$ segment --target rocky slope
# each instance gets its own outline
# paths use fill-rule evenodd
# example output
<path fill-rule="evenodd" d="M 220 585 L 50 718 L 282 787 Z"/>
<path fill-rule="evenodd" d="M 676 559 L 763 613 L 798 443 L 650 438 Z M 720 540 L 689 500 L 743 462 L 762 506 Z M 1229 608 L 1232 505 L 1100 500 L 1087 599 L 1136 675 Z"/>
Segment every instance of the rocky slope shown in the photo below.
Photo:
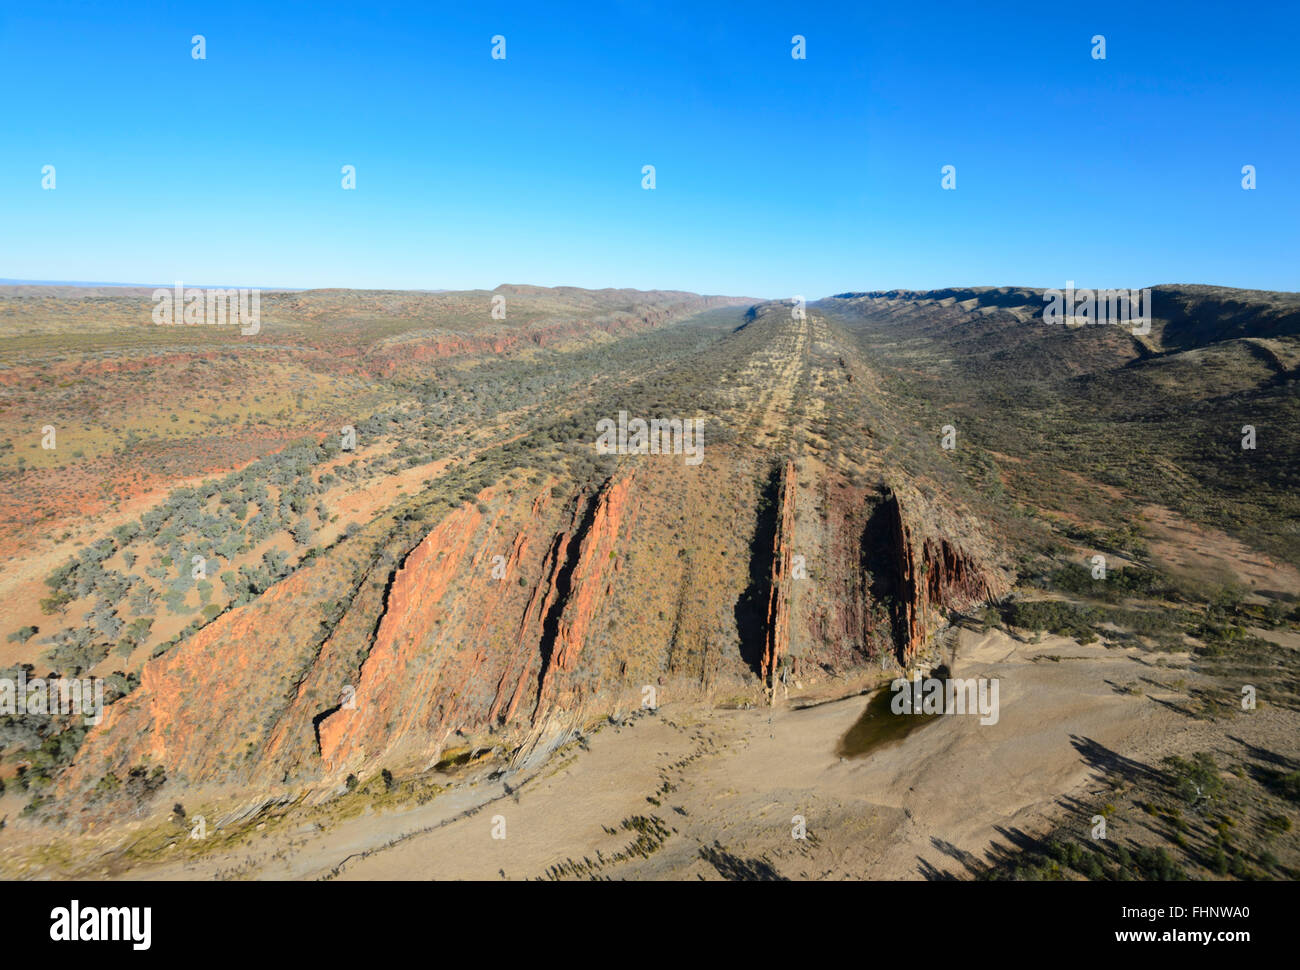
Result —
<path fill-rule="evenodd" d="M 337 539 L 245 605 L 234 606 L 143 665 L 140 682 L 89 735 L 53 790 L 86 821 L 110 817 L 132 777 L 166 778 L 168 790 L 220 784 L 230 791 L 330 792 L 350 775 L 423 771 L 489 752 L 508 765 L 532 764 L 593 720 L 670 698 L 773 704 L 797 681 L 861 683 L 913 664 L 950 617 L 1001 597 L 1009 587 L 1004 564 L 935 447 L 915 471 L 910 417 L 881 395 L 879 376 L 847 335 L 818 315 L 798 319 L 779 305 L 763 305 L 730 326 L 685 331 L 576 406 L 560 401 L 527 414 L 530 425 L 466 460 L 437 463 L 414 494 L 398 496 L 359 529 Z M 707 416 L 698 464 L 677 448 L 600 460 L 592 455 L 596 421 L 622 410 L 651 417 Z M 652 330 L 668 323 L 673 310 L 652 303 L 626 318 Z"/>

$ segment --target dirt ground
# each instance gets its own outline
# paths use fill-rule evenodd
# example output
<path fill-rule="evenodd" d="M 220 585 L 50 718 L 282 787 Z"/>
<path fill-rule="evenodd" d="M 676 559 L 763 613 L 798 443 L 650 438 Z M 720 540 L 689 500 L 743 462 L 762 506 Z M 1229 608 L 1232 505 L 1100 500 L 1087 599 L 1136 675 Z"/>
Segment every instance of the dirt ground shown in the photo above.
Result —
<path fill-rule="evenodd" d="M 962 859 L 984 859 L 993 846 L 1008 846 L 1020 833 L 1039 834 L 1076 798 L 1086 798 L 1111 755 L 1151 762 L 1224 730 L 1219 725 L 1184 718 L 1160 700 L 1177 701 L 1180 692 L 1130 692 L 1127 687 L 1165 672 L 1148 653 L 1051 637 L 1027 644 L 997 629 L 984 634 L 962 630 L 952 671 L 954 677 L 998 679 L 998 723 L 981 725 L 979 715 L 947 715 L 930 719 L 907 735 L 850 758 L 840 755 L 841 741 L 866 709 L 866 695 L 819 702 L 812 692 L 793 690 L 773 708 L 727 710 L 666 705 L 655 712 L 603 727 L 532 768 L 499 774 L 493 766 L 467 769 L 447 790 L 422 806 L 372 811 L 322 827 L 285 817 L 231 848 L 196 861 L 154 862 L 111 873 L 119 878 L 440 879 L 626 878 L 675 879 L 917 879 L 967 875 Z M 1234 721 L 1233 734 L 1261 733 L 1276 748 L 1279 735 L 1300 738 L 1290 712 L 1271 711 L 1255 725 Z M 1186 659 L 1161 653 L 1167 666 Z M 55 873 L 27 870 L 26 878 Z"/>

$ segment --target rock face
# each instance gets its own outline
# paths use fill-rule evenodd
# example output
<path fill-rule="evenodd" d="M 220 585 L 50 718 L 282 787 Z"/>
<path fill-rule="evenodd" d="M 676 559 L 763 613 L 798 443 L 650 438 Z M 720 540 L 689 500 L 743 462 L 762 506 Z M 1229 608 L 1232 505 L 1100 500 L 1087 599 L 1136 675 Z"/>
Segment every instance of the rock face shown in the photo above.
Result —
<path fill-rule="evenodd" d="M 979 603 L 991 600 L 1002 592 L 999 581 L 993 573 L 985 570 L 957 544 L 945 537 L 928 537 L 917 543 L 898 496 L 887 490 L 868 524 L 863 536 L 863 559 L 871 569 L 871 593 L 889 612 L 897 661 L 904 667 L 910 665 L 936 624 L 935 612 L 940 609 L 964 611 Z"/>
<path fill-rule="evenodd" d="M 782 470 L 767 609 L 766 640 L 761 662 L 760 673 L 764 686 L 770 686 L 781 658 L 788 654 L 790 642 L 790 577 L 795 518 L 796 472 L 793 461 L 787 460 Z"/>
<path fill-rule="evenodd" d="M 482 515 L 471 505 L 456 511 L 425 537 L 394 576 L 388 592 L 387 608 L 380 621 L 353 697 L 318 722 L 320 753 L 327 768 L 339 766 L 355 755 L 384 750 L 394 739 L 406 736 L 439 737 L 446 733 L 448 719 L 457 715 L 461 702 L 458 694 L 440 690 L 443 677 L 473 676 L 486 658 L 483 644 L 452 650 L 440 649 L 433 643 L 437 629 L 448 615 L 443 600 L 452 581 L 463 571 L 477 568 L 473 541 Z"/>
<path fill-rule="evenodd" d="M 516 508 L 500 501 L 494 514 L 470 502 L 450 512 L 409 551 L 396 569 L 382 559 L 362 571 L 340 619 L 327 633 L 315 608 L 330 581 L 321 563 L 301 569 L 248 605 L 223 615 L 168 654 L 145 665 L 141 687 L 112 707 L 60 784 L 74 788 L 141 764 L 163 765 L 170 776 L 193 781 L 227 780 L 265 784 L 377 767 L 381 761 L 434 760 L 452 733 L 514 724 L 528 733 L 562 708 L 581 709 L 597 676 L 583 666 L 584 646 L 623 566 L 618 547 L 636 515 L 631 474 L 575 495 L 566 525 L 557 531 L 549 486 Z"/>
<path fill-rule="evenodd" d="M 832 548 L 823 581 L 846 592 L 835 599 L 833 619 L 827 623 L 828 612 L 807 618 L 814 661 L 861 663 L 872 655 L 874 645 L 885 639 L 900 666 L 908 667 L 941 622 L 940 610 L 964 611 L 1003 592 L 995 572 L 986 569 L 955 540 L 938 534 L 917 538 L 914 522 L 893 490 L 885 489 L 874 504 L 861 534 L 857 563 L 843 561 L 844 550 Z M 791 649 L 792 628 L 797 618 L 792 615 L 792 565 L 795 530 L 797 473 L 794 461 L 787 460 L 780 470 L 768 577 L 763 646 L 758 659 L 758 671 L 764 688 L 773 688 L 782 659 L 798 663 Z M 836 650 L 836 640 L 846 633 L 857 650 Z"/>
<path fill-rule="evenodd" d="M 434 757 L 452 730 L 510 723 L 525 709 L 530 726 L 542 722 L 555 706 L 581 705 L 582 691 L 567 686 L 566 675 L 576 669 L 592 618 L 611 590 L 612 576 L 620 569 L 614 546 L 627 521 L 632 477 L 606 483 L 595 495 L 580 494 L 568 528 L 552 537 L 521 616 L 513 625 L 504 618 L 520 613 L 506 599 L 510 587 L 498 581 L 475 597 L 472 615 L 450 591 L 458 576 L 482 574 L 487 568 L 485 547 L 476 544 L 481 516 L 471 505 L 460 509 L 426 536 L 395 575 L 373 645 L 363 665 L 353 704 L 342 706 L 319 721 L 320 754 L 327 771 L 358 766 L 382 755 L 411 753 Z M 517 576 L 530 539 L 522 532 L 515 537 L 503 569 L 507 577 Z M 539 495 L 529 518 L 536 518 L 546 500 Z M 471 687 L 494 683 L 491 694 Z"/>
<path fill-rule="evenodd" d="M 608 483 L 592 503 L 572 542 L 566 543 L 570 558 L 550 579 L 548 599 L 553 602 L 541 629 L 541 671 L 537 702 L 533 715 L 535 724 L 548 704 L 580 702 L 582 690 L 568 682 L 568 675 L 576 668 L 591 621 L 598 607 L 613 591 L 614 576 L 622 569 L 617 547 L 620 530 L 630 521 L 629 496 L 632 480 L 630 475 L 615 483 Z"/>
<path fill-rule="evenodd" d="M 995 587 L 995 581 L 969 556 L 953 543 L 941 538 L 924 540 L 924 567 L 927 579 L 926 592 L 929 603 L 963 611 L 981 603 L 991 602 L 1005 591 Z"/>
<path fill-rule="evenodd" d="M 671 650 L 682 643 L 682 612 L 647 608 L 644 591 L 664 586 L 664 546 L 651 527 L 663 512 L 641 511 L 654 494 L 653 475 L 677 484 L 679 472 L 623 469 L 601 484 L 581 487 L 566 499 L 548 478 L 538 488 L 499 495 L 488 488 L 420 534 L 403 525 L 378 544 L 342 544 L 145 666 L 140 688 L 110 707 L 58 784 L 63 793 L 88 790 L 106 774 L 161 765 L 176 780 L 258 786 L 330 783 L 346 774 L 434 763 L 458 734 L 527 758 L 587 716 L 608 711 L 673 672 Z M 939 622 L 938 610 L 967 608 L 1000 592 L 993 575 L 951 535 L 919 536 L 896 495 L 841 490 L 861 539 L 845 542 L 793 598 L 797 470 L 788 460 L 773 479 L 770 536 L 763 543 L 764 596 L 755 602 L 757 655 L 751 668 L 735 648 L 694 654 L 691 670 L 715 671 L 730 658 L 738 677 L 772 690 L 782 662 L 798 658 L 850 669 L 875 658 L 867 643 L 886 644 L 901 665 L 909 665 Z M 722 576 L 681 569 L 681 603 L 713 593 Z M 851 604 L 821 629 L 802 614 L 817 610 L 818 597 Z M 714 618 L 743 592 L 744 573 L 716 593 Z M 690 678 L 707 694 L 708 676 Z M 836 535 L 853 535 L 847 518 Z"/>
<path fill-rule="evenodd" d="M 497 681 L 496 695 L 484 719 L 486 723 L 510 723 L 525 702 L 532 700 L 529 721 L 535 725 L 543 720 L 549 708 L 575 699 L 565 687 L 566 675 L 576 668 L 595 611 L 612 592 L 612 578 L 622 567 L 614 555 L 619 532 L 630 525 L 631 475 L 616 482 L 607 482 L 595 496 L 581 495 L 568 528 L 553 537 L 543 561 L 540 580 L 533 587 L 516 634 L 517 647 Z"/>
<path fill-rule="evenodd" d="M 311 703 L 299 680 L 302 672 L 326 667 L 332 650 L 322 642 L 318 613 L 300 607 L 313 601 L 313 587 L 321 583 L 321 563 L 300 570 L 269 589 L 256 601 L 222 615 L 171 652 L 144 665 L 138 690 L 107 709 L 103 722 L 89 734 L 72 770 L 60 779 L 61 788 L 96 781 L 106 773 L 145 764 L 164 765 L 169 775 L 195 780 L 234 776 L 249 780 L 278 779 L 289 766 L 310 753 Z M 268 753 L 268 742 L 292 723 L 299 725 L 298 745 L 279 743 Z M 335 691 L 345 671 L 340 665 L 331 679 Z"/>

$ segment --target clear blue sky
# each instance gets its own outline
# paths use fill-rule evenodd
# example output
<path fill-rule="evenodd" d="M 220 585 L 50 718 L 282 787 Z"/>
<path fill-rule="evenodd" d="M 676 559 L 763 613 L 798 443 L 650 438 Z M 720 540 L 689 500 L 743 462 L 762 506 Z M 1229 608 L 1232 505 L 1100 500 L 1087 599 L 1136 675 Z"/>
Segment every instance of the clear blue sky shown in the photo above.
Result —
<path fill-rule="evenodd" d="M 1182 281 L 1300 291 L 1300 13 L 1294 3 L 1062 2 L 1023 4 L 591 3 L 376 4 L 364 2 L 166 4 L 7 2 L 0 9 L 0 278 L 312 287 L 475 288 L 510 282 L 651 288 L 810 299 L 845 290 L 983 284 L 1133 286 Z M 790 58 L 792 34 L 807 36 L 807 60 Z M 357 190 L 340 189 L 342 165 L 357 166 Z M 493 34 L 507 37 L 506 61 L 489 58 Z M 957 190 L 939 188 L 944 164 L 957 166 Z M 1257 166 L 1258 189 L 1241 189 L 1242 165 Z M 191 35 L 206 36 L 207 60 L 191 59 Z M 1092 60 L 1090 37 L 1105 34 L 1107 60 Z M 41 167 L 56 165 L 57 189 L 41 190 Z M 642 165 L 657 166 L 657 189 L 641 189 Z"/>

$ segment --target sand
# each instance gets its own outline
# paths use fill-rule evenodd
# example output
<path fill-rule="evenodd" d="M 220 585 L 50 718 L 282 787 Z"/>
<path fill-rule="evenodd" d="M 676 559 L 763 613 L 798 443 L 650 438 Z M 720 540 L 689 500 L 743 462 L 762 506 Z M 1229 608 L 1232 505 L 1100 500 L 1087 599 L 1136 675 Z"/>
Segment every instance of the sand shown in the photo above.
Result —
<path fill-rule="evenodd" d="M 1159 671 L 1142 651 L 1047 637 L 1032 645 L 996 629 L 984 634 L 961 631 L 954 676 L 999 679 L 999 722 L 983 726 L 976 715 L 938 717 L 900 740 L 859 757 L 841 758 L 838 744 L 864 710 L 867 697 L 855 696 L 801 707 L 813 694 L 795 689 L 774 708 L 731 710 L 665 706 L 620 726 L 610 724 L 532 770 L 492 777 L 488 767 L 469 771 L 452 789 L 424 806 L 364 815 L 317 830 L 282 822 L 232 853 L 186 866 L 175 864 L 137 868 L 127 878 L 531 879 L 548 877 L 568 863 L 565 875 L 602 878 L 919 879 L 969 875 L 963 860 L 984 859 L 994 846 L 1007 846 L 1020 833 L 1039 834 L 1088 794 L 1110 753 L 1147 761 L 1197 740 L 1186 735 L 1216 729 L 1185 718 L 1155 700 L 1181 697 L 1124 690 Z M 1078 823 L 1085 830 L 1091 817 L 1080 805 Z M 640 852 L 625 854 L 643 832 Z M 801 815 L 805 839 L 794 838 Z"/>

